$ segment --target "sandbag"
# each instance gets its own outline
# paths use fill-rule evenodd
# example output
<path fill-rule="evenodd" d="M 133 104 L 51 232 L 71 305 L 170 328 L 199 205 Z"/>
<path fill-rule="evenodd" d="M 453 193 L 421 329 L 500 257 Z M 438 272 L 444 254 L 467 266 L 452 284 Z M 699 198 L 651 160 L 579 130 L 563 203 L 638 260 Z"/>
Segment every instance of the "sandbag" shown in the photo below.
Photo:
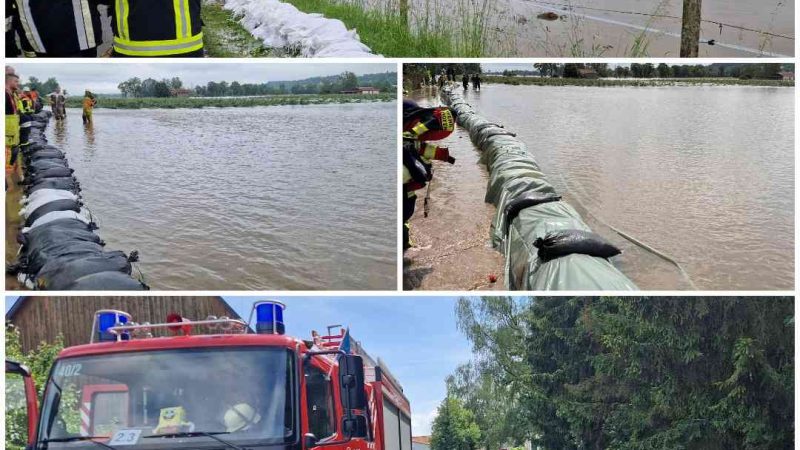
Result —
<path fill-rule="evenodd" d="M 23 180 L 28 184 L 34 184 L 44 179 L 50 178 L 71 177 L 75 170 L 65 166 L 55 166 L 39 170 L 30 170 L 30 175 Z"/>
<path fill-rule="evenodd" d="M 64 177 L 62 178 L 51 178 L 43 180 L 26 188 L 25 191 L 29 194 L 41 189 L 54 189 L 67 190 L 75 193 L 80 192 L 80 183 L 72 177 Z"/>
<path fill-rule="evenodd" d="M 65 262 L 60 259 L 54 259 L 45 264 L 38 273 L 36 279 L 36 289 L 57 290 L 65 290 L 79 278 L 96 273 L 112 271 L 130 275 L 132 271 L 132 267 L 126 255 L 120 251 L 112 251 L 103 254 Z"/>
<path fill-rule="evenodd" d="M 28 169 L 33 172 L 50 168 L 57 167 L 68 167 L 68 161 L 61 159 L 44 159 L 32 162 L 27 165 Z"/>
<path fill-rule="evenodd" d="M 77 194 L 67 191 L 55 189 L 41 189 L 28 196 L 24 197 L 20 200 L 20 204 L 27 206 L 25 207 L 36 209 L 32 206 L 36 203 L 46 203 L 46 202 L 58 199 L 68 199 L 77 200 L 80 198 Z"/>
<path fill-rule="evenodd" d="M 147 286 L 125 274 L 113 271 L 108 271 L 87 275 L 77 279 L 66 287 L 65 290 L 148 290 Z"/>
<path fill-rule="evenodd" d="M 66 155 L 61 151 L 57 149 L 49 149 L 45 148 L 45 149 L 29 153 L 24 154 L 26 160 L 35 161 L 35 160 L 55 158 L 61 159 L 65 159 Z"/>
<path fill-rule="evenodd" d="M 23 264 L 26 273 L 34 275 L 38 273 L 41 269 L 49 260 L 57 258 L 62 259 L 66 262 L 71 260 L 103 254 L 104 247 L 94 242 L 84 241 L 67 241 L 65 242 L 51 243 L 44 244 L 33 242 L 29 245 Z"/>
<path fill-rule="evenodd" d="M 106 244 L 97 234 L 93 233 L 91 228 L 79 220 L 65 219 L 60 221 L 55 221 L 32 230 L 26 234 L 21 233 L 18 237 L 19 243 L 27 249 L 30 247 L 30 243 L 80 241 L 94 242 L 102 246 Z"/>
<path fill-rule="evenodd" d="M 25 222 L 25 227 L 30 226 L 39 218 L 49 213 L 57 211 L 69 211 L 80 212 L 81 205 L 78 201 L 62 199 L 64 200 L 57 200 L 43 204 L 37 209 L 30 213 Z"/>
<path fill-rule="evenodd" d="M 561 200 L 561 196 L 552 193 L 546 192 L 529 191 L 512 200 L 506 205 L 504 210 L 505 220 L 505 227 L 504 231 L 507 235 L 509 225 L 518 215 L 521 210 L 530 207 L 545 203 Z"/>
<path fill-rule="evenodd" d="M 536 239 L 534 245 L 538 250 L 538 257 L 544 261 L 548 261 L 571 254 L 582 254 L 606 259 L 620 254 L 621 250 L 616 247 L 601 236 L 588 231 L 571 229 L 572 230 L 561 230 L 548 233 L 545 237 Z"/>
<path fill-rule="evenodd" d="M 53 221 L 61 219 L 79 219 L 88 225 L 92 222 L 82 214 L 72 211 L 55 211 L 44 215 L 35 221 L 31 226 L 23 228 L 21 232 L 26 233 L 38 227 Z"/>

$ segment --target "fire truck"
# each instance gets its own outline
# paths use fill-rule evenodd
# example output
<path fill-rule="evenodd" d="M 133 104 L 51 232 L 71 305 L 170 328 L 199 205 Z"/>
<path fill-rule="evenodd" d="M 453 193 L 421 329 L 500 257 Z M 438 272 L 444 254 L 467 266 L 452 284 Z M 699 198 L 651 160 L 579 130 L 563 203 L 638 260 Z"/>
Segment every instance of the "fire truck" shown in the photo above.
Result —
<path fill-rule="evenodd" d="M 399 384 L 380 359 L 374 360 L 342 325 L 329 326 L 326 333 L 313 332 L 310 340 L 285 336 L 284 304 L 269 300 L 254 304 L 247 322 L 237 318 L 213 317 L 193 321 L 171 312 L 164 323 L 135 323 L 129 313 L 116 310 L 96 311 L 89 344 L 66 348 L 59 354 L 50 372 L 39 410 L 30 370 L 19 364 L 6 360 L 6 373 L 23 377 L 28 417 L 28 450 L 93 448 L 132 449 L 257 449 L 261 448 L 293 450 L 411 450 L 410 405 Z"/>

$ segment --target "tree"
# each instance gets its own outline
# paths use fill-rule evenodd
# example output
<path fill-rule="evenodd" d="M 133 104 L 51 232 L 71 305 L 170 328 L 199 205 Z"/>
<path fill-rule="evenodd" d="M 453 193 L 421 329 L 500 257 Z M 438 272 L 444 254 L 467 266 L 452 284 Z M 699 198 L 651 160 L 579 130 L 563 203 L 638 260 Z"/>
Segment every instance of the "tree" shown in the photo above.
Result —
<path fill-rule="evenodd" d="M 672 75 L 672 71 L 668 64 L 662 63 L 660 63 L 657 68 L 657 72 L 659 77 L 662 78 L 670 78 Z"/>
<path fill-rule="evenodd" d="M 340 80 L 341 90 L 351 90 L 356 88 L 360 85 L 357 77 L 354 73 L 350 72 L 345 72 L 340 75 Z"/>
<path fill-rule="evenodd" d="M 27 354 L 23 353 L 20 340 L 20 331 L 14 325 L 7 325 L 5 349 L 7 359 L 24 364 L 31 370 L 33 380 L 37 388 L 38 397 L 41 398 L 49 372 L 57 355 L 64 348 L 63 337 L 59 335 L 54 343 L 50 344 L 42 342 L 36 350 Z M 5 386 L 6 412 L 5 422 L 6 430 L 6 448 L 17 449 L 22 449 L 26 447 L 27 425 L 27 417 L 24 392 L 20 383 L 13 382 L 11 378 L 7 377 Z"/>
<path fill-rule="evenodd" d="M 470 408 L 491 406 L 492 395 L 486 394 L 484 377 L 491 377 L 492 385 L 510 387 L 503 399 L 519 404 L 513 417 L 521 418 L 534 445 L 547 449 L 696 449 L 791 448 L 793 440 L 794 307 L 792 298 L 661 297 L 657 299 L 642 297 L 594 297 L 517 299 L 502 297 L 460 299 L 457 309 L 458 325 L 473 344 L 480 372 L 466 377 L 458 372 L 453 376 L 468 382 L 449 392 Z M 512 430 L 512 437 L 522 435 Z"/>
<path fill-rule="evenodd" d="M 447 397 L 438 408 L 437 416 L 432 425 L 431 450 L 475 450 L 480 440 L 480 431 L 474 420 L 472 412 L 464 408 L 458 399 Z"/>

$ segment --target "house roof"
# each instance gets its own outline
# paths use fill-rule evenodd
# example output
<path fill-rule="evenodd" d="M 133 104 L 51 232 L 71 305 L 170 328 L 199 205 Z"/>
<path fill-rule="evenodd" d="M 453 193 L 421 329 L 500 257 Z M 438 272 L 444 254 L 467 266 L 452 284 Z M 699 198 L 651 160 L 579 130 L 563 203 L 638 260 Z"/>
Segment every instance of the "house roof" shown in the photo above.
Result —
<path fill-rule="evenodd" d="M 412 437 L 412 442 L 415 443 L 427 445 L 430 445 L 431 440 L 431 436 L 414 436 L 416 437 Z"/>

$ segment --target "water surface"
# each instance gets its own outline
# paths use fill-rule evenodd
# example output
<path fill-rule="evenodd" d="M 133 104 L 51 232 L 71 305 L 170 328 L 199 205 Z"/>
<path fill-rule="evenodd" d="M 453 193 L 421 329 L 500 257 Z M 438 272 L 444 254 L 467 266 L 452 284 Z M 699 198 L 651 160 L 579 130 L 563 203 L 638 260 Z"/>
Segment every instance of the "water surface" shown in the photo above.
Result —
<path fill-rule="evenodd" d="M 632 235 L 679 260 L 699 288 L 728 290 L 793 289 L 794 265 L 794 88 L 724 87 L 720 86 L 636 88 L 604 88 L 485 85 L 482 92 L 467 91 L 466 98 L 481 115 L 506 125 L 524 141 L 557 188 L 579 201 L 593 216 Z"/>
<path fill-rule="evenodd" d="M 78 110 L 69 110 L 67 126 L 50 125 L 47 137 L 65 150 L 81 184 L 85 201 L 101 226 L 99 233 L 111 249 L 140 250 L 142 274 L 153 289 L 211 290 L 324 289 L 396 289 L 396 106 L 392 103 L 373 104 L 210 109 L 146 110 L 95 110 L 95 126 L 85 129 Z"/>

